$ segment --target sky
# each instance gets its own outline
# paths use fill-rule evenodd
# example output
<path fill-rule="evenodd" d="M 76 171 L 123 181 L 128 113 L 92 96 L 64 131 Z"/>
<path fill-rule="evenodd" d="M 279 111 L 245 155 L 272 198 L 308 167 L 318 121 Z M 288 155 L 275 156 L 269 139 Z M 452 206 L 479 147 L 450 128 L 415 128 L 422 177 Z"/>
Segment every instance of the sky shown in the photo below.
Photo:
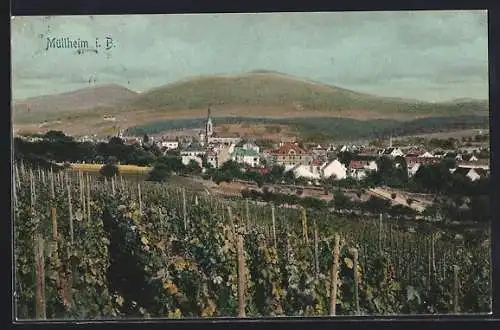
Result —
<path fill-rule="evenodd" d="M 400 97 L 438 102 L 461 98 L 488 99 L 488 40 L 487 11 L 415 11 L 411 12 L 345 12 L 309 13 L 210 14 L 87 16 L 14 17 L 11 24 L 12 74 L 12 95 L 14 100 L 35 96 L 65 92 L 100 84 L 119 84 L 135 91 L 143 91 L 194 76 L 218 74 L 235 74 L 256 70 L 272 70 L 353 90 L 383 96 Z M 112 37 L 114 48 L 78 54 L 75 49 L 46 49 L 48 38 L 65 38 L 87 40 L 91 48 L 95 48 L 96 37 L 100 42 L 107 36 Z"/>

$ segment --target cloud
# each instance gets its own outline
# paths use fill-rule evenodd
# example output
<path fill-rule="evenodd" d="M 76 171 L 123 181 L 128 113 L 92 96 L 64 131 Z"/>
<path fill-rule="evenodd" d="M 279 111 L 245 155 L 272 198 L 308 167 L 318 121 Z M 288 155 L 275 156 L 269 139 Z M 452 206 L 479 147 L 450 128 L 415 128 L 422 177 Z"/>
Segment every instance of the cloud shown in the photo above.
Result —
<path fill-rule="evenodd" d="M 440 99 L 466 97 L 486 98 L 488 94 L 488 61 L 486 11 L 441 11 L 437 12 L 360 12 L 314 13 L 216 14 L 107 16 L 16 17 L 12 24 L 12 74 L 14 99 L 43 94 L 48 90 L 62 92 L 87 86 L 89 77 L 95 77 L 98 83 L 117 83 L 138 91 L 152 88 L 192 76 L 237 73 L 258 69 L 269 69 L 361 91 L 371 91 L 383 95 L 402 95 L 406 97 Z M 117 48 L 93 54 L 76 55 L 71 49 L 43 49 L 48 36 L 66 36 L 88 40 L 91 44 L 107 35 L 112 36 Z"/>

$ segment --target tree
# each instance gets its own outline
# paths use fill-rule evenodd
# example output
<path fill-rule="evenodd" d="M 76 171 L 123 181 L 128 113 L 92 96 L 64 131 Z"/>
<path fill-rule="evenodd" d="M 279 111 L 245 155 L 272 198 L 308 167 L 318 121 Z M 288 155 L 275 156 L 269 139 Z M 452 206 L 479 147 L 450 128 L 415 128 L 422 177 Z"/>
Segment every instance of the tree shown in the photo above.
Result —
<path fill-rule="evenodd" d="M 355 154 L 354 153 L 347 151 L 343 152 L 341 152 L 338 154 L 338 158 L 341 163 L 347 167 L 348 167 L 352 159 L 353 161 Z"/>
<path fill-rule="evenodd" d="M 397 196 L 396 193 L 391 193 L 391 199 L 393 199 L 393 201 L 396 197 Z"/>
<path fill-rule="evenodd" d="M 109 139 L 108 144 L 115 145 L 124 145 L 124 141 L 120 137 L 114 136 Z"/>
<path fill-rule="evenodd" d="M 455 158 L 451 157 L 447 157 L 442 160 L 442 162 L 443 166 L 447 168 L 447 169 L 451 169 L 456 168 L 457 162 Z"/>
<path fill-rule="evenodd" d="M 390 207 L 391 206 L 391 202 L 387 200 L 373 196 L 371 196 L 369 200 L 365 203 L 366 210 L 373 213 L 379 213 L 387 211 Z"/>
<path fill-rule="evenodd" d="M 165 156 L 159 157 L 156 162 L 165 165 L 165 167 L 169 169 L 169 171 L 178 173 L 183 171 L 185 168 L 185 166 L 182 162 L 182 161 L 180 157 L 167 155 Z"/>
<path fill-rule="evenodd" d="M 167 181 L 168 179 L 171 175 L 172 171 L 170 167 L 169 166 L 163 163 L 160 162 L 156 163 L 152 170 L 150 172 L 147 179 L 148 181 L 163 182 Z"/>
<path fill-rule="evenodd" d="M 471 216 L 474 221 L 483 222 L 487 222 L 491 221 L 491 217 L 490 196 L 486 195 L 482 195 L 480 196 L 472 196 L 470 200 Z"/>
<path fill-rule="evenodd" d="M 105 177 L 107 178 L 111 178 L 116 176 L 119 175 L 119 169 L 117 165 L 113 163 L 109 162 L 107 164 L 103 165 L 100 169 L 100 174 Z"/>
<path fill-rule="evenodd" d="M 334 200 L 333 198 L 335 208 L 340 210 L 341 209 L 345 209 L 349 208 L 350 204 L 350 201 L 341 190 L 337 190 L 334 195 Z"/>
<path fill-rule="evenodd" d="M 187 174 L 196 175 L 196 174 L 200 174 L 202 170 L 198 163 L 195 160 L 191 159 L 185 169 Z"/>

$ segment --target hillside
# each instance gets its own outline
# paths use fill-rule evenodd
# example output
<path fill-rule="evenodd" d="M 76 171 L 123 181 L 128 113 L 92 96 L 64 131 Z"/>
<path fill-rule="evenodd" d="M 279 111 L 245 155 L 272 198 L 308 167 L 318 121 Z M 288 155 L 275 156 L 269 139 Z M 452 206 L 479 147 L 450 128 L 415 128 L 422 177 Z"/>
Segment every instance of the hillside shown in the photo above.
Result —
<path fill-rule="evenodd" d="M 465 116 L 432 117 L 422 118 L 404 122 L 390 119 L 358 120 L 349 118 L 329 117 L 294 118 L 218 117 L 213 120 L 217 132 L 222 126 L 233 125 L 240 125 L 240 130 L 235 133 L 245 137 L 242 126 L 251 127 L 264 126 L 264 133 L 269 133 L 277 130 L 286 135 L 287 129 L 302 140 L 320 142 L 320 141 L 370 139 L 391 136 L 402 136 L 414 134 L 427 134 L 476 128 L 488 129 L 489 123 L 489 117 L 485 116 L 463 115 Z M 161 120 L 127 128 L 125 135 L 132 135 L 141 136 L 145 134 L 156 134 L 168 131 L 172 132 L 180 129 L 199 129 L 204 118 L 195 119 Z M 263 132 L 257 136 L 264 136 Z"/>
<path fill-rule="evenodd" d="M 69 113 L 99 107 L 110 107 L 115 106 L 133 98 L 137 93 L 119 85 L 100 85 L 102 86 L 90 87 L 60 94 L 52 95 L 47 95 L 30 98 L 20 101 L 14 102 L 13 113 L 15 121 L 26 120 L 34 120 L 41 121 L 52 115 L 56 115 L 62 113 Z"/>
<path fill-rule="evenodd" d="M 273 72 L 259 70 L 244 74 L 229 76 L 209 76 L 192 78 L 157 88 L 137 96 L 126 105 L 130 109 L 167 109 L 171 108 L 196 109 L 212 105 L 220 108 L 245 106 L 284 107 L 296 110 L 330 112 L 351 110 L 370 111 L 385 113 L 401 113 L 413 115 L 448 115 L 469 114 L 473 112 L 488 112 L 487 102 L 463 101 L 440 103 L 429 103 L 420 101 L 381 97 L 360 93 L 321 83 Z"/>
<path fill-rule="evenodd" d="M 258 70 L 243 74 L 226 76 L 206 76 L 189 78 L 140 93 L 136 93 L 118 85 L 109 85 L 83 89 L 68 93 L 38 97 L 18 102 L 14 106 L 14 121 L 15 131 L 32 132 L 41 132 L 49 129 L 62 130 L 70 134 L 86 134 L 93 133 L 106 135 L 121 129 L 167 120 L 194 119 L 206 115 L 207 108 L 211 106 L 216 117 L 300 118 L 327 117 L 337 117 L 364 120 L 387 119 L 403 121 L 429 117 L 452 117 L 466 115 L 488 116 L 488 101 L 461 99 L 443 103 L 429 103 L 420 101 L 382 97 L 356 92 L 330 85 L 267 70 Z M 113 122 L 103 120 L 103 114 L 113 115 Z M 44 120 L 48 123 L 40 125 Z"/>

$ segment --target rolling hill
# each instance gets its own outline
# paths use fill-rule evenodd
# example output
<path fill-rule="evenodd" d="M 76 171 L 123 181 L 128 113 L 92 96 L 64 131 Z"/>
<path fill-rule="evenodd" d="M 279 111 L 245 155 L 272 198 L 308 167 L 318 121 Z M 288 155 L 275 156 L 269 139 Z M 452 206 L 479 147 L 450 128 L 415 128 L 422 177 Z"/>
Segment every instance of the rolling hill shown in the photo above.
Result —
<path fill-rule="evenodd" d="M 56 115 L 67 112 L 77 112 L 80 110 L 92 109 L 98 107 L 112 107 L 122 103 L 134 97 L 139 94 L 122 86 L 111 84 L 113 85 L 102 85 L 54 95 L 47 95 L 30 98 L 14 103 L 13 108 L 14 120 L 27 120 L 31 119 L 38 120 L 45 120 L 44 116 L 50 119 L 51 115 Z"/>
<path fill-rule="evenodd" d="M 473 112 L 480 112 L 487 113 L 488 109 L 487 102 L 466 100 L 441 103 L 431 103 L 414 100 L 382 97 L 356 92 L 322 83 L 274 72 L 259 70 L 244 74 L 228 76 L 208 76 L 192 78 L 153 89 L 136 97 L 127 103 L 126 107 L 133 109 L 161 109 L 172 108 L 196 109 L 213 105 L 219 108 L 247 106 L 284 107 L 299 110 L 308 110 L 324 112 L 332 112 L 344 110 L 368 110 L 376 112 L 427 115 L 448 115 L 469 114 Z"/>
<path fill-rule="evenodd" d="M 466 115 L 488 116 L 488 101 L 462 99 L 441 103 L 433 103 L 404 99 L 375 96 L 268 70 L 258 70 L 236 75 L 221 75 L 193 77 L 138 93 L 117 85 L 107 85 L 83 89 L 68 93 L 31 98 L 14 104 L 14 124 L 18 126 L 28 126 L 19 129 L 38 130 L 38 124 L 43 121 L 49 122 L 45 129 L 63 129 L 76 134 L 96 130 L 108 131 L 112 127 L 126 128 L 163 120 L 198 118 L 206 113 L 207 107 L 211 106 L 218 117 L 234 116 L 238 117 L 281 118 L 338 117 L 362 119 L 388 119 L 409 120 L 428 117 L 450 117 Z M 103 121 L 103 114 L 113 114 L 117 120 L 112 123 Z"/>

